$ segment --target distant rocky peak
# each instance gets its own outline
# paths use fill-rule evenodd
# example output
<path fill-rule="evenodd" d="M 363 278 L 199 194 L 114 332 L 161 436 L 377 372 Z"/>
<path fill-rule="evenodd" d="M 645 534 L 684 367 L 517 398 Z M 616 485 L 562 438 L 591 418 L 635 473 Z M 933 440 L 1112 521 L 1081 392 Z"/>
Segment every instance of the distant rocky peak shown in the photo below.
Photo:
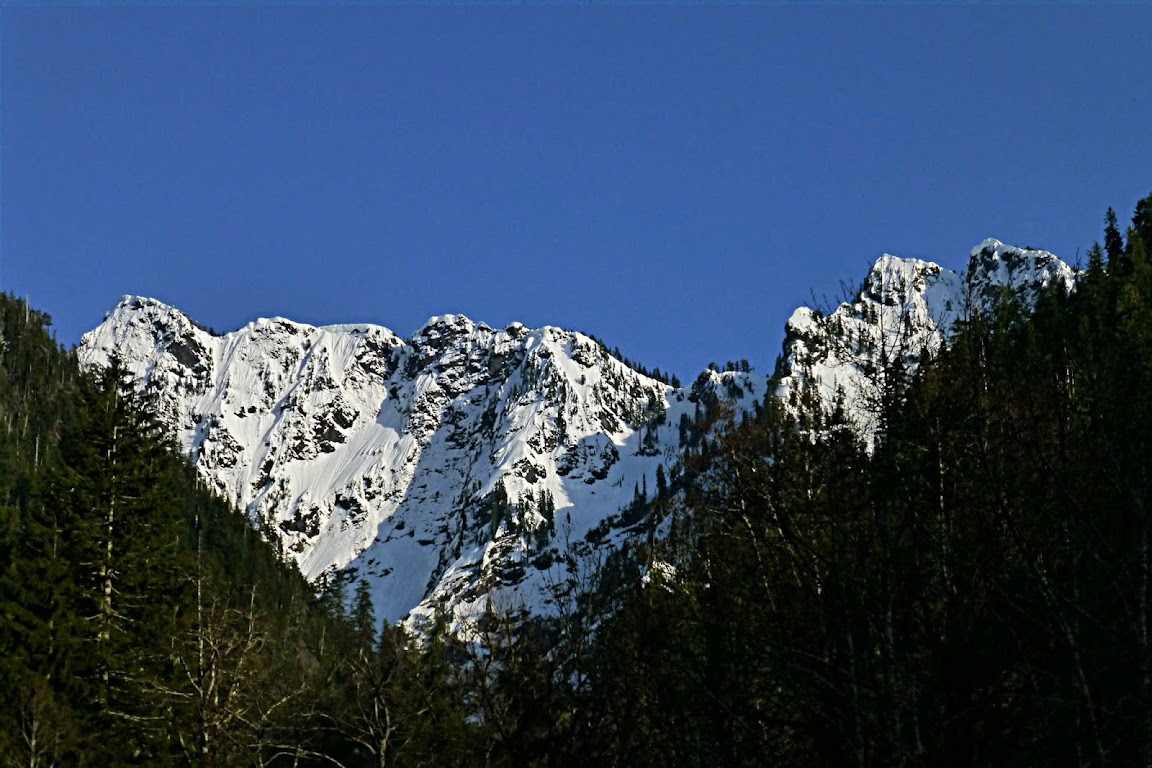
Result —
<path fill-rule="evenodd" d="M 224 335 L 210 335 L 173 308 L 153 300 L 128 296 L 83 340 L 79 354 L 85 365 L 100 365 L 118 355 L 143 386 L 156 394 L 162 416 L 209 485 L 234 500 L 311 580 L 342 569 L 373 580 L 379 614 L 395 622 L 421 605 L 448 604 L 454 608 L 482 599 L 487 590 L 545 576 L 523 564 L 528 560 L 550 561 L 555 536 L 611 535 L 614 514 L 633 501 L 633 489 L 655 483 L 657 467 L 675 461 L 680 443 L 668 417 L 672 388 L 626 366 L 590 337 L 553 327 L 531 329 L 515 323 L 500 331 L 459 314 L 434 316 L 405 340 L 379 325 L 353 324 L 314 327 L 281 318 L 261 319 Z M 507 503 L 497 509 L 488 496 L 503 487 Z"/>
<path fill-rule="evenodd" d="M 1014 292 L 1027 308 L 1034 306 L 1042 291 L 1057 284 L 1065 291 L 1073 291 L 1076 279 L 1076 270 L 1048 251 L 1007 245 L 996 239 L 990 238 L 972 249 L 965 278 L 974 306 L 986 311 L 993 305 L 1000 291 L 1006 288 Z"/>
<path fill-rule="evenodd" d="M 499 330 L 454 313 L 432 317 L 406 340 L 379 325 L 351 324 L 315 327 L 281 318 L 260 319 L 227 334 L 213 334 L 162 301 L 131 296 L 121 299 L 98 328 L 84 336 L 78 355 L 85 366 L 103 365 L 116 355 L 157 399 L 161 415 L 206 482 L 238 505 L 314 581 L 339 570 L 369 580 L 379 616 L 395 621 L 449 610 L 458 616 L 481 610 L 493 594 L 524 602 L 530 610 L 547 610 L 549 586 L 563 578 L 561 548 L 615 546 L 652 531 L 642 499 L 702 441 L 709 410 L 726 402 L 735 416 L 753 411 L 768 393 L 768 379 L 749 370 L 704 371 L 689 388 L 674 388 L 625 362 L 601 341 L 580 333 L 548 326 L 534 329 L 515 323 Z M 1010 247 L 991 239 L 974 249 L 963 275 L 929 261 L 881 255 L 852 296 L 828 311 L 801 307 L 789 318 L 776 395 L 796 404 L 813 387 L 827 404 L 842 399 L 853 427 L 868 440 L 875 427 L 876 372 L 899 360 L 908 368 L 945 343 L 952 325 L 974 308 L 987 307 L 1006 286 L 1030 306 L 1046 285 L 1074 285 L 1073 270 L 1048 252 Z"/>
<path fill-rule="evenodd" d="M 798 387 L 814 387 L 826 407 L 842 400 L 849 418 L 864 437 L 869 440 L 876 422 L 870 410 L 879 399 L 877 389 L 886 385 L 881 370 L 895 362 L 912 371 L 924 354 L 933 354 L 948 341 L 956 322 L 969 316 L 973 310 L 988 311 L 1005 289 L 1013 292 L 1027 309 L 1033 307 L 1043 291 L 1053 286 L 1072 291 L 1076 278 L 1076 271 L 1048 251 L 1010 246 L 991 238 L 972 249 L 967 269 L 962 275 L 932 262 L 884 254 L 876 261 L 854 296 L 827 313 L 802 306 L 788 319 L 777 394 L 787 401 L 795 401 Z"/>
<path fill-rule="evenodd" d="M 937 264 L 912 258 L 903 258 L 884 253 L 874 264 L 865 279 L 859 297 L 887 303 L 895 301 L 906 301 L 911 294 L 924 291 L 930 279 L 939 275 L 944 270 Z"/>
<path fill-rule="evenodd" d="M 416 343 L 421 342 L 435 344 L 450 340 L 467 338 L 478 331 L 489 337 L 494 331 L 484 323 L 477 324 L 464 315 L 458 314 L 446 314 L 432 317 L 413 334 L 412 341 Z"/>
<path fill-rule="evenodd" d="M 118 302 L 105 316 L 105 321 L 116 319 L 116 325 L 133 324 L 151 324 L 158 330 L 163 329 L 176 333 L 197 329 L 201 330 L 188 317 L 178 310 L 158 300 L 139 296 L 125 295 Z"/>

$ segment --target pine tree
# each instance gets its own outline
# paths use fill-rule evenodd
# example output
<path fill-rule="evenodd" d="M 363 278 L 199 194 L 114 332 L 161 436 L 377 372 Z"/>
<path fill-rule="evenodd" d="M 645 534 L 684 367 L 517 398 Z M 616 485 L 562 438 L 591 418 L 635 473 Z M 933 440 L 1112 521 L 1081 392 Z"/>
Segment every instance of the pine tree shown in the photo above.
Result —
<path fill-rule="evenodd" d="M 76 591 L 75 611 L 85 619 L 86 654 L 77 658 L 76 676 L 86 687 L 101 728 L 121 727 L 128 722 L 149 722 L 159 717 L 141 693 L 144 681 L 164 676 L 168 656 L 162 649 L 175 630 L 186 595 L 183 575 L 189 571 L 181 551 L 187 527 L 176 489 L 180 479 L 157 420 L 117 360 L 83 383 L 77 416 L 61 438 L 62 467 L 50 477 L 46 503 L 59 515 Z M 134 749 L 137 756 L 153 748 L 138 730 Z M 162 739 L 161 721 L 155 720 L 154 738 Z M 115 749 L 115 739 L 100 748 Z"/>
<path fill-rule="evenodd" d="M 370 650 L 374 646 L 377 633 L 375 613 L 370 584 L 366 578 L 360 578 L 357 583 L 352 613 L 352 624 L 361 648 Z"/>
<path fill-rule="evenodd" d="M 329 617 L 335 621 L 342 622 L 346 620 L 348 606 L 346 576 L 341 572 L 332 572 L 324 575 L 320 593 L 320 603 L 322 611 Z"/>
<path fill-rule="evenodd" d="M 1106 224 L 1104 236 L 1104 250 L 1107 257 L 1109 266 L 1114 269 L 1123 269 L 1124 259 L 1124 244 L 1117 223 L 1117 218 L 1114 210 L 1109 206 L 1106 215 Z"/>
<path fill-rule="evenodd" d="M 1144 240 L 1145 244 L 1152 243 L 1152 194 L 1151 194 L 1137 202 L 1132 221 L 1132 225 L 1137 234 Z"/>

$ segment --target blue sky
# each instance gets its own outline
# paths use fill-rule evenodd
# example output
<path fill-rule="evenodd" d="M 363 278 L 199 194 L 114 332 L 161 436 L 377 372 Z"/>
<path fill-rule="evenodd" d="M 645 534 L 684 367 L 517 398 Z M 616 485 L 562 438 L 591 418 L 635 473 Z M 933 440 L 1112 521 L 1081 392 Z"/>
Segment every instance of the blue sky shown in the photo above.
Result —
<path fill-rule="evenodd" d="M 32 7 L 0 7 L 0 285 L 54 315 L 60 340 L 74 344 L 126 292 L 154 296 L 223 332 L 272 314 L 312 323 L 377 322 L 407 336 L 433 314 L 462 313 L 495 326 L 550 324 L 593 332 L 634 359 L 690 379 L 710 361 L 745 358 L 767 373 L 779 351 L 783 323 L 797 304 L 839 296 L 842 281 L 857 282 L 882 251 L 963 267 L 971 247 L 987 237 L 1047 248 L 1070 260 L 1100 237 L 1104 211 L 1112 204 L 1125 222 L 1136 200 L 1152 191 L 1152 7 L 749 5 L 722 7 L 259 5 Z"/>

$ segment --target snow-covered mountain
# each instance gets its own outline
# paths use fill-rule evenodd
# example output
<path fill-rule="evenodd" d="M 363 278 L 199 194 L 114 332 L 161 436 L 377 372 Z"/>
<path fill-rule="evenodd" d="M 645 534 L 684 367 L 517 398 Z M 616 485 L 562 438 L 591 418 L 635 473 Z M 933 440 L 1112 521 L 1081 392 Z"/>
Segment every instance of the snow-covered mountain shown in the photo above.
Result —
<path fill-rule="evenodd" d="M 374 325 L 308 326 L 281 319 L 259 320 L 225 336 L 210 335 L 177 310 L 153 299 L 126 296 L 81 343 L 81 361 L 92 366 L 119 356 L 145 389 L 155 392 L 162 414 L 205 479 L 219 492 L 239 502 L 256 525 L 276 539 L 310 580 L 341 569 L 373 582 L 379 616 L 395 621 L 414 611 L 427 616 L 442 603 L 463 614 L 484 603 L 494 589 L 510 602 L 537 608 L 562 542 L 601 538 L 611 531 L 612 516 L 632 502 L 638 488 L 655 490 L 658 465 L 668 471 L 680 455 L 680 418 L 696 418 L 695 397 L 628 368 L 588 336 L 551 327 L 532 330 L 516 323 L 500 331 L 458 315 L 434 317 L 408 340 Z M 767 380 L 750 373 L 710 372 L 697 382 L 696 388 L 718 388 L 747 402 L 765 395 Z"/>
<path fill-rule="evenodd" d="M 311 327 L 275 317 L 221 336 L 207 332 L 177 310 L 153 299 L 126 296 L 82 342 L 79 354 L 84 365 L 103 365 L 115 354 L 157 399 L 162 414 L 206 481 L 241 507 L 313 581 L 339 570 L 370 581 L 381 618 L 427 617 L 442 607 L 460 617 L 481 609 L 491 595 L 510 606 L 545 611 L 553 587 L 565 578 L 560 554 L 568 542 L 617 542 L 639 528 L 625 511 L 638 494 L 655 493 L 658 471 L 674 472 L 703 400 L 727 399 L 743 410 L 765 397 L 769 380 L 754 373 L 705 371 L 690 388 L 677 389 L 630 369 L 589 336 L 550 327 L 532 330 L 516 323 L 500 331 L 458 315 L 434 317 L 408 340 L 374 324 Z M 1073 270 L 1047 252 L 1014 248 L 990 239 L 973 250 L 967 271 L 961 275 L 929 262 L 885 256 L 874 265 L 858 295 L 828 315 L 802 307 L 789 319 L 777 395 L 788 398 L 807 382 L 830 400 L 841 390 L 851 404 L 867 402 L 873 364 L 938 348 L 955 319 L 989 303 L 1003 285 L 1030 303 L 1046 284 L 1073 285 Z M 852 410 L 862 432 L 871 430 L 866 406 Z"/>
<path fill-rule="evenodd" d="M 946 341 L 957 320 L 969 318 L 974 311 L 989 312 L 1002 290 L 1010 290 L 1026 309 L 1033 308 L 1042 291 L 1053 285 L 1070 292 L 1076 280 L 1075 270 L 1048 251 L 1009 246 L 990 238 L 971 250 L 967 269 L 958 274 L 933 262 L 883 255 L 875 263 L 857 294 L 828 313 L 805 307 L 798 308 L 787 321 L 784 351 L 776 394 L 785 399 L 796 397 L 805 385 L 815 388 L 826 407 L 842 399 L 846 412 L 860 433 L 869 437 L 875 429 L 875 406 L 882 394 L 885 368 L 898 361 L 911 370 L 925 354 L 935 354 Z"/>

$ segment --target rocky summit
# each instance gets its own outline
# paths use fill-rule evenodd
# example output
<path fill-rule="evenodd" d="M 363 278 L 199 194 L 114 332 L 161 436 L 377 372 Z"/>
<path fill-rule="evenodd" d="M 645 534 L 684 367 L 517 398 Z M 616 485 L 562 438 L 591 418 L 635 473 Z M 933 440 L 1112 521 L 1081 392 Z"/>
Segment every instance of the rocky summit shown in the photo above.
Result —
<path fill-rule="evenodd" d="M 534 611 L 549 611 L 569 564 L 564 556 L 572 547 L 612 546 L 655 525 L 626 513 L 637 497 L 653 495 L 664 476 L 675 474 L 707 404 L 727 399 L 737 412 L 752 408 L 769 393 L 787 400 L 809 387 L 827 403 L 841 402 L 863 437 L 869 437 L 878 372 L 897 359 L 910 366 L 945 343 L 953 323 L 987 307 L 1006 289 L 1028 306 L 1046 286 L 1074 287 L 1075 271 L 1050 253 L 986 241 L 972 250 L 967 269 L 957 273 L 930 262 L 884 255 L 876 262 L 857 293 L 832 311 L 798 308 L 787 322 L 783 354 L 773 379 L 744 370 L 704 371 L 690 387 L 677 388 L 630 368 L 589 335 L 551 327 L 495 329 L 457 314 L 434 317 L 407 339 L 375 324 L 312 327 L 280 318 L 262 319 L 231 333 L 216 336 L 164 302 L 126 296 L 82 342 L 79 357 L 90 367 L 118 358 L 157 402 L 162 417 L 207 484 L 234 502 L 315 583 L 337 572 L 371 583 L 378 616 L 390 621 L 427 619 L 440 610 L 459 618 L 483 609 L 489 600 Z"/>

